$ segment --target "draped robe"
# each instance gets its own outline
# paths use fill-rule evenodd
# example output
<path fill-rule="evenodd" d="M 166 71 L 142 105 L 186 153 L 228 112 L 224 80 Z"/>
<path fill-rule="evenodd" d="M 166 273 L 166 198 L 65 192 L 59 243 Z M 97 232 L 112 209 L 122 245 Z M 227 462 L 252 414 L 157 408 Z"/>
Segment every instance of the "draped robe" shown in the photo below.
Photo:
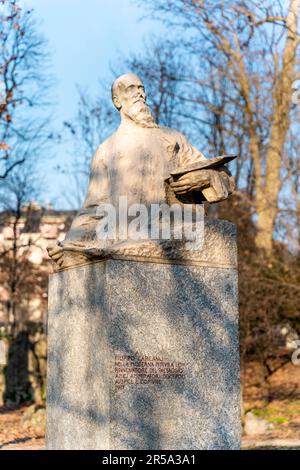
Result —
<path fill-rule="evenodd" d="M 128 205 L 140 203 L 148 207 L 152 204 L 166 203 L 166 185 L 165 181 L 173 170 L 191 163 L 206 159 L 203 154 L 189 143 L 183 134 L 173 129 L 165 127 L 143 127 L 131 121 L 124 121 L 113 134 L 98 147 L 92 159 L 90 171 L 90 179 L 86 197 L 83 206 L 76 216 L 68 233 L 63 243 L 84 242 L 95 240 L 96 236 L 95 231 L 100 217 L 96 210 L 103 203 L 110 203 L 117 208 L 119 203 L 119 196 L 127 196 Z M 234 187 L 233 179 L 227 171 L 224 169 L 220 171 L 213 170 L 215 186 L 222 182 L 231 193 Z M 215 203 L 223 198 L 215 190 Z"/>

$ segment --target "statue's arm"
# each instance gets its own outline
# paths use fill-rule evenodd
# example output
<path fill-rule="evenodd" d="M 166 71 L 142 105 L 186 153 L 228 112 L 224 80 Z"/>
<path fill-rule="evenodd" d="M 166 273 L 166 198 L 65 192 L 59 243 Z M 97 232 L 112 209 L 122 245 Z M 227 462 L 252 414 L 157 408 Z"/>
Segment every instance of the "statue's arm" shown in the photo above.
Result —
<path fill-rule="evenodd" d="M 96 227 L 100 217 L 97 212 L 100 203 L 108 201 L 108 192 L 109 186 L 107 166 L 105 160 L 105 153 L 101 145 L 96 151 L 91 162 L 89 183 L 86 197 L 82 207 L 77 214 L 73 221 L 69 231 L 67 233 L 65 238 L 62 242 L 58 242 L 53 246 L 47 248 L 48 254 L 58 267 L 62 267 L 69 264 L 74 264 L 66 262 L 66 252 L 76 252 L 80 253 L 95 236 Z"/>
<path fill-rule="evenodd" d="M 186 138 L 183 134 L 179 134 L 178 136 L 179 152 L 179 162 L 178 162 L 180 167 L 184 166 L 188 166 L 189 164 L 203 160 L 207 160 L 203 153 L 190 144 Z"/>
<path fill-rule="evenodd" d="M 178 195 L 184 195 L 190 193 L 195 194 L 195 202 L 203 201 L 207 201 L 211 203 L 218 202 L 226 199 L 235 190 L 235 181 L 229 170 L 224 166 L 217 169 L 209 169 L 197 170 L 184 174 L 175 182 L 171 183 L 171 186 L 174 192 Z M 207 158 L 198 150 L 189 143 L 181 133 L 179 141 L 179 166 L 187 166 L 192 163 L 203 160 Z M 199 198 L 197 194 L 201 193 Z"/>
<path fill-rule="evenodd" d="M 91 161 L 89 182 L 87 192 L 87 194 L 82 207 L 77 214 L 71 225 L 70 229 L 65 238 L 64 243 L 67 243 L 71 241 L 85 241 L 94 235 L 99 216 L 97 210 L 100 204 L 106 202 L 108 199 L 109 184 L 107 167 L 105 159 L 105 153 L 101 144 L 96 151 Z"/>

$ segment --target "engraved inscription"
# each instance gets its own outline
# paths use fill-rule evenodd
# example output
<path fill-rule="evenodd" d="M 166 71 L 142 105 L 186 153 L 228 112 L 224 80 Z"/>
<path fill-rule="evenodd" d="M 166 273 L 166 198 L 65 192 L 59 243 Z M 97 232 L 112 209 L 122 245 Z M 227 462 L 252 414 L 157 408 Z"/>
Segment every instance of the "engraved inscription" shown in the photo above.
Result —
<path fill-rule="evenodd" d="M 157 356 L 147 356 L 136 353 L 132 355 L 126 355 L 116 354 L 114 363 L 115 379 L 115 386 L 120 389 L 127 385 L 150 384 L 160 384 L 162 380 L 179 379 L 184 379 L 184 368 L 185 364 L 183 362 L 167 361 Z"/>

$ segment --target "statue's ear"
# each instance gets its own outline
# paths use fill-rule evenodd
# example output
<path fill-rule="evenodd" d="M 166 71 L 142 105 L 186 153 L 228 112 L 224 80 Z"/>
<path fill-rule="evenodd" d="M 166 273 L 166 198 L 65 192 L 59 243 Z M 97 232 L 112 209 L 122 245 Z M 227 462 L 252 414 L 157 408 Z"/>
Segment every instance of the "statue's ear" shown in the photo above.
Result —
<path fill-rule="evenodd" d="M 121 109 L 121 104 L 119 98 L 116 96 L 113 97 L 113 102 L 116 108 L 119 110 Z"/>

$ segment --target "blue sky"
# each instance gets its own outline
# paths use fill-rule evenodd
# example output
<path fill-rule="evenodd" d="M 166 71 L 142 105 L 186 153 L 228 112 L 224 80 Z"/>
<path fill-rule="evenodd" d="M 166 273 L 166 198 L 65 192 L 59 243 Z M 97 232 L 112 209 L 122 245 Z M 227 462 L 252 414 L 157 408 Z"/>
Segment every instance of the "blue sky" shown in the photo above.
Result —
<path fill-rule="evenodd" d="M 110 64 L 121 55 L 127 55 L 141 50 L 144 38 L 151 33 L 158 34 L 163 30 L 161 25 L 149 19 L 140 21 L 146 11 L 131 0 L 19 0 L 20 6 L 34 8 L 34 15 L 38 23 L 39 30 L 47 40 L 51 57 L 51 71 L 55 77 L 52 95 L 54 104 L 52 125 L 59 131 L 64 121 L 71 119 L 76 113 L 78 99 L 76 84 L 88 88 L 92 95 L 98 94 L 100 78 L 106 80 L 110 75 Z M 58 164 L 62 165 L 70 159 L 73 146 L 70 142 L 55 147 L 51 152 L 51 159 L 47 162 L 44 176 L 45 186 L 43 197 L 44 201 L 51 202 L 57 208 L 63 208 L 65 204 L 64 199 L 60 196 L 62 188 L 67 184 L 66 177 L 59 175 L 55 168 Z"/>

